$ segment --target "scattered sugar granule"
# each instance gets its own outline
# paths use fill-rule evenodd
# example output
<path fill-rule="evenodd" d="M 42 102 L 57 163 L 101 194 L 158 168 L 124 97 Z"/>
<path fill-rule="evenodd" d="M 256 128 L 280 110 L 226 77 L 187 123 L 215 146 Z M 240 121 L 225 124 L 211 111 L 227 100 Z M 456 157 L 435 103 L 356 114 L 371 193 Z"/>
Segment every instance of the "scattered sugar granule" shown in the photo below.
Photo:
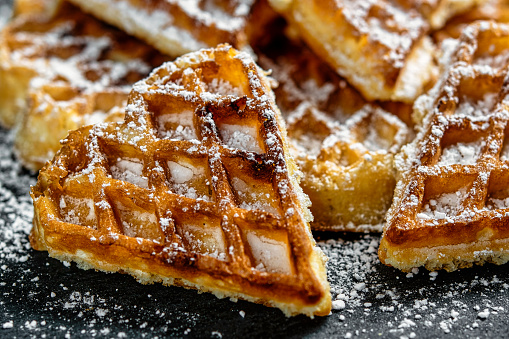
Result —
<path fill-rule="evenodd" d="M 14 324 L 12 320 L 10 321 L 6 321 L 8 322 L 3 323 L 2 328 L 6 329 L 11 328 L 13 328 Z"/>
<path fill-rule="evenodd" d="M 362 283 L 358 283 L 354 285 L 354 289 L 357 291 L 361 291 L 365 289 L 366 285 L 367 284 L 360 282 Z"/>
<path fill-rule="evenodd" d="M 477 316 L 481 319 L 487 319 L 490 314 L 490 313 L 489 309 L 486 309 L 482 311 L 477 314 Z"/>
<path fill-rule="evenodd" d="M 332 308 L 335 310 L 340 310 L 345 309 L 346 305 L 344 301 L 342 300 L 334 300 L 332 303 Z"/>
<path fill-rule="evenodd" d="M 97 308 L 95 311 L 96 315 L 100 317 L 104 317 L 109 311 L 109 310 L 101 308 Z"/>
<path fill-rule="evenodd" d="M 430 279 L 431 281 L 435 280 L 438 275 L 438 272 L 436 271 L 431 271 L 433 272 L 429 272 Z"/>

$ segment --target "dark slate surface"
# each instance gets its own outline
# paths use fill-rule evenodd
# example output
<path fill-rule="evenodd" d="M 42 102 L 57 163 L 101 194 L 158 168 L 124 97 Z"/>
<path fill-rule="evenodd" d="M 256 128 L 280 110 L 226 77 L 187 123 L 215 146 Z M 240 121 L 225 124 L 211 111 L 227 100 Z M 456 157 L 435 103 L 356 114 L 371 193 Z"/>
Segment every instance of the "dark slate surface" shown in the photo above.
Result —
<path fill-rule="evenodd" d="M 304 337 L 323 338 L 337 337 L 342 338 L 356 337 L 363 338 L 509 337 L 509 266 L 488 265 L 450 273 L 440 272 L 436 275 L 422 269 L 410 276 L 379 264 L 376 254 L 379 235 L 357 235 L 321 233 L 315 234 L 325 252 L 330 258 L 328 266 L 333 298 L 344 300 L 335 303 L 337 309 L 328 317 L 310 319 L 304 316 L 287 318 L 280 311 L 242 301 L 234 302 L 181 288 L 139 284 L 131 276 L 79 270 L 74 264 L 60 262 L 30 248 L 28 238 L 33 210 L 28 192 L 36 177 L 22 168 L 12 153 L 12 138 L 9 132 L 0 129 L 0 338 L 7 338 L 85 338 L 94 337 L 117 338 L 209 337 L 214 338 Z M 0 1 L 0 15 L 6 15 L 1 6 L 7 1 Z"/>

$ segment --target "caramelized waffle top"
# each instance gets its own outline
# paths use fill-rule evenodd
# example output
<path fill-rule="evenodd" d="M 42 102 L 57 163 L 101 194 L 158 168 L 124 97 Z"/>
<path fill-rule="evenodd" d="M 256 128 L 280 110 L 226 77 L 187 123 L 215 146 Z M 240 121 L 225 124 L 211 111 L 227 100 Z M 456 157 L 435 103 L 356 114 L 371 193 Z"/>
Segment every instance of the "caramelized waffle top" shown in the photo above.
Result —
<path fill-rule="evenodd" d="M 275 90 L 277 103 L 287 120 L 291 150 L 303 174 L 301 185 L 312 201 L 311 210 L 314 217 L 312 228 L 321 230 L 382 231 L 382 224 L 386 213 L 391 203 L 395 184 L 395 170 L 393 166 L 393 156 L 406 141 L 409 133 L 407 127 L 395 116 L 385 111 L 375 104 L 370 104 L 353 88 L 349 85 L 312 52 L 302 44 L 280 37 L 271 44 L 263 48 L 264 54 L 258 59 L 261 65 L 272 70 L 272 75 L 280 84 Z"/>
<path fill-rule="evenodd" d="M 33 193 L 36 215 L 31 239 L 35 249 L 47 249 L 51 255 L 76 261 L 86 266 L 109 271 L 125 270 L 144 282 L 158 281 L 209 291 L 219 296 L 237 297 L 278 307 L 287 314 L 328 315 L 331 307 L 323 255 L 314 243 L 308 224 L 310 217 L 307 198 L 301 191 L 295 178 L 295 166 L 288 156 L 283 125 L 268 82 L 263 73 L 247 54 L 238 52 L 227 45 L 216 49 L 199 51 L 180 58 L 157 69 L 146 80 L 136 83 L 130 95 L 124 124 L 100 124 L 73 132 L 52 163 L 41 171 Z"/>
<path fill-rule="evenodd" d="M 404 9 L 387 0 L 354 1 L 316 0 L 297 0 L 289 1 L 271 0 L 271 4 L 286 17 L 310 47 L 353 85 L 368 99 L 394 100 L 398 101 L 411 102 L 419 95 L 430 78 L 432 62 L 432 45 L 427 35 L 428 25 L 418 12 Z"/>
<path fill-rule="evenodd" d="M 37 171 L 59 149 L 59 140 L 67 135 L 68 131 L 86 124 L 108 120 L 123 120 L 123 110 L 118 107 L 125 104 L 131 85 L 148 74 L 152 68 L 161 64 L 166 58 L 153 48 L 85 14 L 70 4 L 53 1 L 24 0 L 17 2 L 18 14 L 1 33 L 0 52 L 0 122 L 7 127 L 12 127 L 17 123 L 16 147 L 19 158 L 28 167 Z M 49 9 L 35 10 L 37 3 L 44 3 Z M 35 7 L 29 6 L 31 1 Z"/>
<path fill-rule="evenodd" d="M 143 1 L 127 0 L 70 0 L 84 10 L 146 41 L 168 55 L 177 56 L 206 47 L 213 47 L 220 43 L 228 43 L 238 48 L 246 47 L 248 43 L 246 31 L 247 21 L 254 0 L 147 0 Z"/>
<path fill-rule="evenodd" d="M 428 269 L 441 269 L 452 270 L 487 261 L 502 263 L 509 261 L 509 179 L 508 172 L 509 148 L 507 144 L 509 114 L 508 107 L 507 68 L 509 64 L 509 26 L 492 22 L 479 22 L 466 27 L 459 41 L 451 45 L 451 53 L 443 53 L 450 57 L 444 76 L 429 94 L 418 99 L 415 108 L 418 116 L 424 116 L 420 133 L 414 142 L 405 148 L 398 165 L 401 179 L 396 190 L 394 203 L 390 210 L 379 253 L 382 262 L 407 271 L 424 264 Z"/>

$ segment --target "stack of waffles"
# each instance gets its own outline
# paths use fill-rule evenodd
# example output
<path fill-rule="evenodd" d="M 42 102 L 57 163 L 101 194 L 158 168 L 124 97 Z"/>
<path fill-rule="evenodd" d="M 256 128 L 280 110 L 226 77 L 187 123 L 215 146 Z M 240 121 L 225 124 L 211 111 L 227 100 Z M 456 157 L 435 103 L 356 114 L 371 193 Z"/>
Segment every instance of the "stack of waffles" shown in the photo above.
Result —
<path fill-rule="evenodd" d="M 159 282 L 211 292 L 220 297 L 240 298 L 280 308 L 285 314 L 328 315 L 331 304 L 324 257 L 312 238 L 311 230 L 384 232 L 379 254 L 382 262 L 405 271 L 423 265 L 430 269 L 454 269 L 488 261 L 504 264 L 509 256 L 505 223 L 507 187 L 504 133 L 507 121 L 506 92 L 508 26 L 493 22 L 471 23 L 478 19 L 507 20 L 507 5 L 503 0 L 355 1 L 277 0 L 144 0 L 83 1 L 17 0 L 12 21 L 0 33 L 0 124 L 13 129 L 16 155 L 27 168 L 40 171 L 37 185 L 32 190 L 35 212 L 31 246 L 61 260 L 72 260 L 84 268 L 127 272 L 143 283 Z"/>

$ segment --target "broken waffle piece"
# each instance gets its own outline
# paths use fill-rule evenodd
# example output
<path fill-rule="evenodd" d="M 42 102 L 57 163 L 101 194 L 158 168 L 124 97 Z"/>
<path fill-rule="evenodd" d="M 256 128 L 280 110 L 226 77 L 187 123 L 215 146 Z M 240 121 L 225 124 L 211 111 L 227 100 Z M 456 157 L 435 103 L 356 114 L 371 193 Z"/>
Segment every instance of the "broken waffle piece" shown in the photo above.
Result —
<path fill-rule="evenodd" d="M 365 1 L 327 0 L 323 1 L 313 0 L 270 0 L 271 5 L 286 17 L 295 31 L 318 55 L 329 63 L 334 70 L 345 78 L 369 100 L 387 100 L 411 102 L 422 92 L 432 75 L 432 57 L 434 48 L 427 34 L 429 27 L 427 23 L 417 11 L 407 10 L 387 0 Z"/>
<path fill-rule="evenodd" d="M 291 41 L 281 36 L 259 54 L 259 64 L 272 71 L 271 76 L 280 84 L 275 90 L 277 104 L 286 120 L 291 151 L 303 175 L 301 181 L 301 186 L 312 202 L 311 209 L 314 219 L 311 225 L 313 229 L 326 231 L 381 232 L 386 213 L 391 204 L 396 181 L 395 177 L 396 173 L 393 163 L 394 156 L 407 141 L 409 134 L 409 129 L 398 117 L 384 110 L 376 104 L 367 102 L 359 93 L 302 43 Z"/>
<path fill-rule="evenodd" d="M 458 42 L 449 44 L 452 52 L 443 53 L 451 57 L 446 63 L 444 76 L 428 94 L 418 99 L 414 108 L 417 116 L 423 117 L 419 134 L 414 142 L 404 147 L 397 163 L 399 179 L 395 193 L 394 203 L 389 211 L 379 251 L 379 257 L 383 263 L 408 272 L 414 267 L 424 266 L 430 270 L 444 269 L 449 271 L 487 262 L 502 264 L 509 260 L 509 150 L 507 137 L 509 129 L 507 70 L 509 63 L 509 26 L 485 21 L 467 26 Z"/>
<path fill-rule="evenodd" d="M 45 162 L 51 159 L 60 147 L 60 141 L 68 132 L 81 126 L 104 121 L 122 121 L 127 97 L 133 83 L 147 76 L 152 69 L 168 59 L 153 48 L 138 40 L 101 22 L 67 2 L 57 6 L 58 1 L 17 1 L 18 15 L 1 31 L 0 82 L 0 123 L 6 127 L 15 127 L 15 153 L 24 166 L 35 171 L 41 168 Z M 29 3 L 45 5 L 52 9 L 35 11 Z"/>
<path fill-rule="evenodd" d="M 153 71 L 150 77 L 135 84 L 127 105 L 125 122 L 95 125 L 72 132 L 52 162 L 40 171 L 38 184 L 32 190 L 35 212 L 31 243 L 35 249 L 48 251 L 53 258 L 76 261 L 83 268 L 127 272 L 143 283 L 159 282 L 210 292 L 219 297 L 238 298 L 280 308 L 285 314 L 328 315 L 331 309 L 331 298 L 325 270 L 325 257 L 314 241 L 309 226 L 308 199 L 297 184 L 295 164 L 289 156 L 284 126 L 266 75 L 246 53 L 240 53 L 225 44 L 214 49 L 203 50 L 184 56 Z"/>
<path fill-rule="evenodd" d="M 203 48 L 213 47 L 221 43 L 228 43 L 235 47 L 240 49 L 248 46 L 247 22 L 254 0 L 229 0 L 225 1 L 207 0 L 192 1 L 184 0 L 147 0 L 143 1 L 131 0 L 70 0 L 84 10 L 138 38 L 143 40 L 157 48 L 164 53 L 174 57 Z"/>

